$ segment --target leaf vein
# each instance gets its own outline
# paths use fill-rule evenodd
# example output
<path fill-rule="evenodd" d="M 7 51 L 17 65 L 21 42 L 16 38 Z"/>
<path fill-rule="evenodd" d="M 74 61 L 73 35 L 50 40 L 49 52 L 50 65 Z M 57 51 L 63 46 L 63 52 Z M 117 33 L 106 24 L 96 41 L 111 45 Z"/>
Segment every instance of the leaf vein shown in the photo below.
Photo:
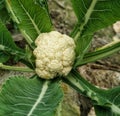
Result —
<path fill-rule="evenodd" d="M 28 12 L 25 8 L 24 5 L 19 1 L 21 0 L 18 0 L 19 3 L 21 7 L 25 12 L 29 18 L 35 28 L 36 31 L 39 35 L 40 33 L 40 31 L 38 27 Z"/>
<path fill-rule="evenodd" d="M 31 116 L 34 111 L 39 103 L 40 103 L 44 96 L 48 88 L 48 81 L 47 81 L 44 83 L 39 96 L 35 103 L 27 115 L 27 116 Z"/>

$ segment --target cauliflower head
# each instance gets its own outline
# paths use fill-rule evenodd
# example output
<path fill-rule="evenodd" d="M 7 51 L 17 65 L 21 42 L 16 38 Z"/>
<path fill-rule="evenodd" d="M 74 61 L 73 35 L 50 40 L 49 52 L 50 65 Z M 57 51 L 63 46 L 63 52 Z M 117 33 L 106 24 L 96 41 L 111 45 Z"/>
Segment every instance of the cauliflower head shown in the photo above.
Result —
<path fill-rule="evenodd" d="M 74 40 L 70 37 L 64 34 L 62 34 L 56 31 L 54 31 L 47 33 L 43 33 L 39 35 L 35 41 L 35 43 L 37 47 L 34 49 L 33 54 L 35 55 L 36 59 L 35 64 L 36 62 L 36 68 L 35 70 L 38 75 L 42 78 L 47 79 L 51 79 L 57 76 L 57 75 L 61 75 L 65 76 L 69 73 L 72 68 L 73 62 L 74 64 L 75 54 L 75 45 Z"/>

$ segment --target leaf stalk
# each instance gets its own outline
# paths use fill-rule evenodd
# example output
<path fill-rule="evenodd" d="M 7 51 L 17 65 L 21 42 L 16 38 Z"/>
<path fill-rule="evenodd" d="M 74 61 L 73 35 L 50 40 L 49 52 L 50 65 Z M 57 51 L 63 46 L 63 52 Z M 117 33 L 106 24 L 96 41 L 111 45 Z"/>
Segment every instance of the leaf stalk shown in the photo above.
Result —
<path fill-rule="evenodd" d="M 0 69 L 11 70 L 17 71 L 28 72 L 33 72 L 35 71 L 27 67 L 21 67 L 11 66 L 5 65 L 2 63 L 0 63 Z"/>

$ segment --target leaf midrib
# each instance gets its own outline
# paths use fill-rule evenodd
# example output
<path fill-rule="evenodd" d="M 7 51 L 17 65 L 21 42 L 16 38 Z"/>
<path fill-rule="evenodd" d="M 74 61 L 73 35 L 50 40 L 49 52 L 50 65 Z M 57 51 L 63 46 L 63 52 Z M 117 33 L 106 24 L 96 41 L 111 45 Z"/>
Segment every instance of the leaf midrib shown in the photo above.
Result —
<path fill-rule="evenodd" d="M 4 51 L 2 52 L 7 51 L 12 51 L 10 50 L 15 51 L 16 51 L 16 56 L 18 52 L 19 54 L 20 55 L 24 56 L 25 53 L 21 51 L 15 50 L 18 48 L 14 49 L 16 48 L 9 48 L 8 46 L 0 44 L 0 51 Z M 15 55 L 14 53 L 13 55 Z M 12 53 L 11 52 L 11 54 L 12 54 Z"/>
<path fill-rule="evenodd" d="M 74 83 L 76 81 L 72 79 L 76 79 L 74 78 L 69 78 L 69 80 L 72 84 L 73 82 L 75 86 L 79 88 L 80 88 L 80 89 L 83 93 L 87 88 L 87 91 L 90 91 L 86 94 L 91 98 L 93 99 L 91 100 L 94 100 L 98 102 L 101 98 L 105 101 L 107 101 L 105 102 L 111 104 L 107 107 L 110 107 L 114 113 L 120 114 L 120 108 L 118 107 L 117 106 L 117 105 L 113 103 L 109 100 L 104 97 L 104 98 L 98 93 L 94 91 L 92 90 L 94 89 L 90 89 L 88 86 L 84 85 L 84 88 L 82 84 L 82 87 L 80 84 Z M 95 96 L 100 96 L 98 97 Z M 83 84 L 84 84 L 84 83 L 83 82 Z M 86 89 L 85 90 L 85 88 L 86 88 Z M 91 97 L 91 95 L 92 95 L 92 96 Z M 94 96 L 94 97 L 93 98 L 93 96 Z"/>
<path fill-rule="evenodd" d="M 18 2 L 23 10 L 24 10 L 26 14 L 29 18 L 33 25 L 35 29 L 39 36 L 40 32 L 41 33 L 38 27 L 35 22 L 30 15 L 23 5 L 20 1 L 21 0 L 18 0 Z"/>
<path fill-rule="evenodd" d="M 11 6 L 8 0 L 6 0 L 6 3 L 10 11 L 13 16 L 13 17 L 17 24 L 19 24 L 20 23 L 18 19 L 15 15 L 14 11 L 13 11 Z"/>
<path fill-rule="evenodd" d="M 39 95 L 38 99 L 36 101 L 32 107 L 27 115 L 28 116 L 32 116 L 33 113 L 36 108 L 41 101 L 43 99 L 46 92 L 48 88 L 48 83 L 50 82 L 46 81 L 44 82 L 46 83 L 44 83 Z"/>
<path fill-rule="evenodd" d="M 98 0 L 92 0 L 91 4 L 87 11 L 85 15 L 85 20 L 84 21 L 79 28 L 80 32 L 77 34 L 76 35 L 74 38 L 75 41 L 77 41 L 78 37 L 82 35 L 81 34 L 85 26 L 88 22 L 91 15 Z"/>

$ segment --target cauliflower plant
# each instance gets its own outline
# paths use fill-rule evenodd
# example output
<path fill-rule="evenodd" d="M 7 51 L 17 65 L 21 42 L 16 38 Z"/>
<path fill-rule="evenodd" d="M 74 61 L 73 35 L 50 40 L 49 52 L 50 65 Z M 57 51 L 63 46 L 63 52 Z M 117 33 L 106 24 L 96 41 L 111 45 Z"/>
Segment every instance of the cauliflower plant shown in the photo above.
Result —
<path fill-rule="evenodd" d="M 68 36 L 64 34 L 62 34 L 56 31 L 54 31 L 47 33 L 43 33 L 38 36 L 38 37 L 35 41 L 36 47 L 33 52 L 36 58 L 36 69 L 35 69 L 37 74 L 42 78 L 47 79 L 51 79 L 58 75 L 62 75 L 65 76 L 69 73 L 72 68 L 73 62 L 74 64 L 75 54 L 75 44 L 73 39 Z"/>

